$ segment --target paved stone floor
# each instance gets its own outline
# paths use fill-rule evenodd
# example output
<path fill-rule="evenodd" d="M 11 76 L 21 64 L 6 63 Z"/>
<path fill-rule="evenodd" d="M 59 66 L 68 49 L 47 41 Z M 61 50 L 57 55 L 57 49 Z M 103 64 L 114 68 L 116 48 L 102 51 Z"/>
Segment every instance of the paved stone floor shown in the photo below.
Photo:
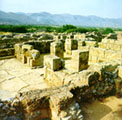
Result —
<path fill-rule="evenodd" d="M 21 91 L 25 91 L 37 89 L 43 89 L 48 87 L 44 80 L 43 79 L 44 72 L 44 68 L 32 69 L 29 67 L 25 65 L 24 65 L 21 63 L 15 58 L 11 59 L 0 60 L 0 99 L 5 100 L 15 96 L 17 92 Z"/>

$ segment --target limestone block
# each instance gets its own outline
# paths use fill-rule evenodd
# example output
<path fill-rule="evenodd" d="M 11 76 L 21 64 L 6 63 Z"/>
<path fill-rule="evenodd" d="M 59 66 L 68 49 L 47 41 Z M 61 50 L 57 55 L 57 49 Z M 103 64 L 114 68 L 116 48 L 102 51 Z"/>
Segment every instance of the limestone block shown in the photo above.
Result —
<path fill-rule="evenodd" d="M 72 50 L 71 47 L 71 45 L 66 43 L 65 46 L 65 50 L 67 51 L 68 50 Z"/>
<path fill-rule="evenodd" d="M 108 41 L 113 44 L 115 44 L 115 40 L 111 39 Z"/>
<path fill-rule="evenodd" d="M 121 79 L 122 77 L 122 66 L 119 66 L 118 69 L 118 75 Z"/>
<path fill-rule="evenodd" d="M 78 41 L 76 40 L 72 40 L 72 45 L 71 49 L 74 50 L 78 49 Z"/>
<path fill-rule="evenodd" d="M 15 52 L 14 48 L 9 48 L 7 49 L 0 49 L 0 57 L 11 56 L 13 56 Z"/>
<path fill-rule="evenodd" d="M 85 42 L 85 40 L 79 40 L 78 42 L 78 46 L 82 46 L 83 42 Z"/>
<path fill-rule="evenodd" d="M 103 57 L 98 57 L 97 62 L 100 63 L 105 62 L 107 60 Z"/>
<path fill-rule="evenodd" d="M 66 39 L 66 44 L 70 44 L 71 46 L 72 40 L 73 39 Z"/>
<path fill-rule="evenodd" d="M 119 64 L 115 62 L 108 62 L 110 63 L 106 62 L 102 62 L 104 63 L 97 63 L 93 65 L 90 66 L 89 69 L 90 70 L 98 72 L 100 76 L 100 79 L 98 80 L 101 80 L 105 78 L 105 74 L 108 73 L 112 74 L 113 73 L 115 72 L 116 73 L 117 68 Z"/>
<path fill-rule="evenodd" d="M 50 87 L 54 87 L 55 86 L 56 87 L 63 86 L 65 74 L 61 71 L 54 71 L 46 67 L 45 68 L 45 72 L 44 76 L 45 80 L 48 84 Z"/>
<path fill-rule="evenodd" d="M 59 40 L 60 38 L 61 37 L 57 35 L 52 38 L 55 40 Z"/>
<path fill-rule="evenodd" d="M 32 56 L 31 57 L 35 60 L 39 58 L 40 56 L 40 52 L 38 50 L 34 49 L 30 51 L 30 52 Z"/>
<path fill-rule="evenodd" d="M 59 57 L 52 55 L 48 55 L 44 57 L 44 65 L 54 71 L 56 71 L 62 69 L 64 66 L 64 61 Z"/>
<path fill-rule="evenodd" d="M 23 44 L 15 44 L 14 46 L 15 52 L 15 56 L 17 56 L 17 54 L 21 54 L 22 49 L 21 51 L 22 45 Z"/>
<path fill-rule="evenodd" d="M 117 44 L 114 43 L 111 49 L 116 51 L 120 51 L 121 49 L 121 45 Z"/>
<path fill-rule="evenodd" d="M 121 59 L 122 57 L 122 53 L 119 51 L 107 50 L 105 52 L 105 59 L 113 61 L 119 59 Z"/>
<path fill-rule="evenodd" d="M 89 60 L 87 61 L 92 61 L 92 57 L 93 56 L 89 55 Z"/>
<path fill-rule="evenodd" d="M 120 64 L 118 65 L 122 65 L 122 59 L 118 59 L 114 61 L 113 62 Z"/>
<path fill-rule="evenodd" d="M 68 50 L 67 48 L 66 53 L 68 55 L 72 55 L 72 50 Z"/>
<path fill-rule="evenodd" d="M 91 59 L 91 63 L 97 63 L 98 61 L 98 56 L 91 56 L 90 54 Z"/>
<path fill-rule="evenodd" d="M 52 95 L 50 98 L 50 105 L 52 106 L 52 110 L 57 112 L 58 113 L 61 111 L 66 109 L 66 105 L 68 107 L 71 102 L 72 104 L 73 98 L 73 94 L 67 90 L 68 91 L 64 91 L 57 94 Z"/>
<path fill-rule="evenodd" d="M 78 86 L 81 87 L 81 86 L 88 86 L 89 85 L 89 82 L 87 76 L 88 74 L 91 74 L 91 71 L 88 71 L 88 70 L 84 70 L 78 73 L 70 74 L 71 75 L 65 76 L 65 79 L 64 79 L 64 85 L 69 85 L 71 88 L 73 84 L 73 87 L 78 87 Z M 88 73 L 87 75 L 86 73 Z M 87 71 L 85 72 L 85 71 Z M 71 85 L 71 86 L 70 85 Z"/>
<path fill-rule="evenodd" d="M 23 55 L 21 54 L 16 54 L 16 58 L 21 62 L 22 62 Z"/>
<path fill-rule="evenodd" d="M 76 40 L 70 39 L 66 39 L 65 48 L 67 55 L 69 51 L 78 49 L 78 41 Z M 71 53 L 71 52 L 70 51 L 70 53 Z"/>
<path fill-rule="evenodd" d="M 28 44 L 24 44 L 23 46 L 22 44 L 22 52 L 24 55 L 25 52 L 33 49 L 33 46 Z"/>
<path fill-rule="evenodd" d="M 51 43 L 50 52 L 51 50 L 51 55 L 53 55 L 63 58 L 64 56 L 64 50 L 63 52 L 64 47 L 62 42 L 58 41 L 59 42 L 55 42 Z"/>
<path fill-rule="evenodd" d="M 109 62 L 105 62 L 103 63 L 98 63 L 90 66 L 89 69 L 94 70 L 98 72 L 100 71 L 113 72 L 117 69 L 118 65 L 118 64 L 114 62 L 111 62 L 107 63 Z"/>
<path fill-rule="evenodd" d="M 35 65 L 34 66 L 35 61 L 32 59 L 30 59 L 29 64 L 30 67 L 34 67 Z"/>
<path fill-rule="evenodd" d="M 88 46 L 78 46 L 78 50 L 85 50 L 89 51 L 90 47 Z"/>
<path fill-rule="evenodd" d="M 95 84 L 99 78 L 99 73 L 95 71 L 91 70 L 83 70 L 83 71 L 79 73 L 80 77 L 80 81 L 82 85 L 83 82 L 83 84 L 90 85 Z"/>
<path fill-rule="evenodd" d="M 120 51 L 122 52 L 122 44 L 120 47 Z"/>
<path fill-rule="evenodd" d="M 22 56 L 22 61 L 20 61 L 24 64 L 28 63 L 27 62 L 27 57 L 23 55 Z"/>
<path fill-rule="evenodd" d="M 118 78 L 116 78 L 115 81 L 116 93 L 121 93 L 122 83 L 122 78 L 121 80 L 122 77 Z M 121 75 L 120 74 L 120 76 L 121 76 Z"/>
<path fill-rule="evenodd" d="M 99 44 L 99 48 L 105 48 L 106 49 L 107 48 L 107 44 L 102 42 L 100 43 Z"/>
<path fill-rule="evenodd" d="M 67 36 L 68 39 L 73 39 L 74 37 L 74 35 L 70 34 L 68 35 Z"/>
<path fill-rule="evenodd" d="M 72 51 L 72 57 L 71 62 L 72 60 L 71 64 L 71 68 L 75 71 L 78 72 L 82 70 L 87 68 L 88 66 L 88 64 L 89 52 L 84 50 L 84 51 L 83 51 L 76 50 Z"/>
<path fill-rule="evenodd" d="M 115 33 L 110 33 L 107 35 L 107 39 L 110 39 L 117 40 L 117 34 Z"/>
<path fill-rule="evenodd" d="M 94 47 L 94 46 L 96 42 L 94 41 L 85 41 L 87 46 Z"/>
<path fill-rule="evenodd" d="M 103 39 L 102 40 L 103 43 L 108 43 L 109 40 L 105 38 Z"/>
<path fill-rule="evenodd" d="M 43 63 L 41 57 L 37 58 L 39 59 L 30 59 L 29 63 L 28 63 L 30 67 L 40 66 L 41 68 L 43 65 Z"/>
<path fill-rule="evenodd" d="M 78 34 L 74 35 L 74 39 L 85 39 L 86 35 L 84 34 L 80 34 L 76 33 Z"/>
<path fill-rule="evenodd" d="M 29 57 L 27 57 L 27 65 L 30 66 L 30 62 L 31 58 Z"/>
<path fill-rule="evenodd" d="M 103 57 L 104 59 L 105 53 L 105 49 L 101 48 L 97 48 L 91 47 L 90 50 L 90 55 Z"/>
<path fill-rule="evenodd" d="M 110 49 L 111 50 L 113 46 L 113 44 L 109 43 L 105 44 L 107 45 L 107 49 Z"/>

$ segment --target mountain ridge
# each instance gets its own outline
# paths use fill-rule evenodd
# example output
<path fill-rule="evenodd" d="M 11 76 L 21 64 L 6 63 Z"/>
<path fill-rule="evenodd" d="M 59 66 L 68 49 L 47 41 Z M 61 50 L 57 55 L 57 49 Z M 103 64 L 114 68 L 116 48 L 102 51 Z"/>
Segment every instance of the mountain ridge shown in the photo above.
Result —
<path fill-rule="evenodd" d="M 27 24 L 44 25 L 57 25 L 61 26 L 59 25 L 71 24 L 77 26 L 95 27 L 115 27 L 122 28 L 122 18 L 104 18 L 93 15 L 86 16 L 80 15 L 65 14 L 52 14 L 47 12 L 33 13 L 15 12 L 17 13 L 12 12 L 8 12 L 0 11 L 0 24 L 16 24 L 14 25 L 21 24 Z"/>

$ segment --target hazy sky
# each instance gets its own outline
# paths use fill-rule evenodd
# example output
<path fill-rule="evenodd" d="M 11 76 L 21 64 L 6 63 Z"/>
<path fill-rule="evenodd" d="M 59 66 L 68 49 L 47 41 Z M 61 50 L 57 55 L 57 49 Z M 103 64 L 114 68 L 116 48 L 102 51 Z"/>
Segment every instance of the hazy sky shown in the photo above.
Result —
<path fill-rule="evenodd" d="M 55 13 L 67 13 L 79 15 L 94 15 L 102 17 L 115 18 L 122 18 L 122 0 L 0 0 L 0 10 L 2 10 L 8 12 L 24 12 L 28 13 L 41 12 L 46 12 Z"/>

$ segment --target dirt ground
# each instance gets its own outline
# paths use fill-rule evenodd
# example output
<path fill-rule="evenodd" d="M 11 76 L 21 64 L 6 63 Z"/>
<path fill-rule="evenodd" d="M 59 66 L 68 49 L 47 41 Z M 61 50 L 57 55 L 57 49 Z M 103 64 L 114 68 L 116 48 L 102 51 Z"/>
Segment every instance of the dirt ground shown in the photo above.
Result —
<path fill-rule="evenodd" d="M 103 101 L 102 102 L 98 101 L 97 100 L 92 103 L 84 104 L 82 108 L 82 110 L 84 114 L 85 120 L 122 120 L 122 98 L 117 98 L 113 96 L 108 98 L 107 98 Z"/>

